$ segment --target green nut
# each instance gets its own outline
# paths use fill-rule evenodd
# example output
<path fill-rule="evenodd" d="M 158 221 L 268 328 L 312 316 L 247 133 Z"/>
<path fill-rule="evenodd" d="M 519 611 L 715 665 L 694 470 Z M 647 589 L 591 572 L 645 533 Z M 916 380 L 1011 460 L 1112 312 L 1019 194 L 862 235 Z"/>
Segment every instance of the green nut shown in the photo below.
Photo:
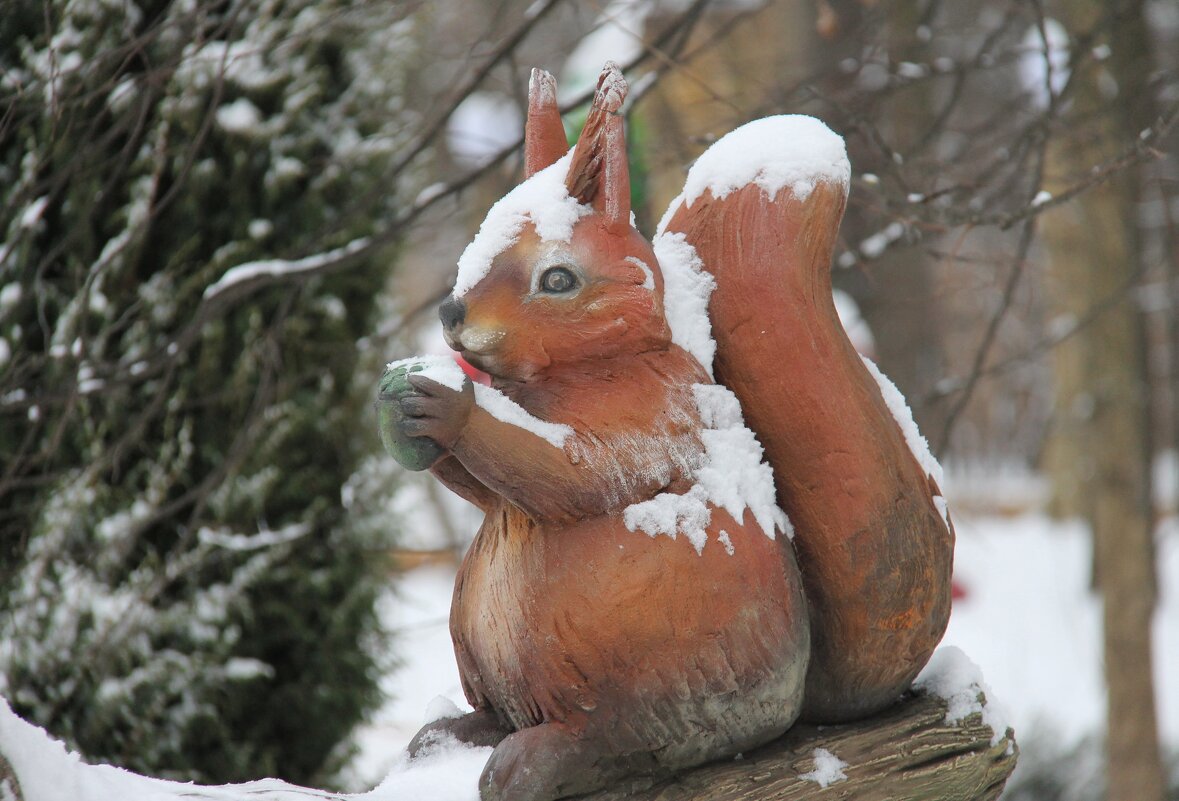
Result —
<path fill-rule="evenodd" d="M 404 396 L 418 394 L 406 379 L 406 374 L 423 370 L 423 364 L 410 364 L 387 369 L 380 379 L 376 403 L 379 431 L 382 443 L 388 453 L 408 470 L 419 471 L 429 468 L 443 453 L 444 449 L 428 437 L 417 437 L 405 435 L 402 426 L 404 418 L 399 401 Z"/>

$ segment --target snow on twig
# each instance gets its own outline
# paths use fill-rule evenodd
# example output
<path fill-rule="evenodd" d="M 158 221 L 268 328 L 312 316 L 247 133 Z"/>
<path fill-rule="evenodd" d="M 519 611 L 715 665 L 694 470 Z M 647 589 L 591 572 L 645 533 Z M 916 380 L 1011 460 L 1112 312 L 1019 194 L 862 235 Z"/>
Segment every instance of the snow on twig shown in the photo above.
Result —
<path fill-rule="evenodd" d="M 295 260 L 275 259 L 248 262 L 231 268 L 218 281 L 206 288 L 203 297 L 208 300 L 237 285 L 265 276 L 276 280 L 310 274 L 321 273 L 333 267 L 339 266 L 365 252 L 372 244 L 371 237 L 363 236 L 355 239 L 341 247 Z"/>

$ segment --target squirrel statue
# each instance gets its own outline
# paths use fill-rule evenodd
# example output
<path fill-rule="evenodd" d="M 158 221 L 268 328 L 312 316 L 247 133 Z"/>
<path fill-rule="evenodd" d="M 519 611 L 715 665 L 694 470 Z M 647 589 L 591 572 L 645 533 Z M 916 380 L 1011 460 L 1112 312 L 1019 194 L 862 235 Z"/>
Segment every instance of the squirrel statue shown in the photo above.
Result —
<path fill-rule="evenodd" d="M 496 204 L 461 258 L 454 293 L 439 307 L 447 343 L 491 378 L 491 387 L 473 383 L 450 360 L 409 360 L 391 365 L 378 400 L 386 446 L 408 466 L 424 469 L 485 512 L 485 519 L 458 573 L 450 624 L 463 690 L 475 711 L 426 725 L 409 746 L 413 755 L 448 737 L 494 749 L 479 782 L 483 801 L 544 801 L 585 793 L 628 779 L 651 780 L 709 760 L 735 755 L 778 737 L 800 718 L 818 723 L 860 719 L 897 701 L 929 658 L 949 619 L 953 534 L 933 462 L 894 387 L 856 354 L 835 315 L 828 268 L 851 177 L 842 139 L 811 117 L 777 117 L 750 123 L 721 140 L 699 159 L 652 244 L 633 227 L 621 105 L 627 84 L 612 62 L 603 71 L 576 147 L 568 150 L 551 75 L 534 69 L 529 88 L 524 181 Z"/>

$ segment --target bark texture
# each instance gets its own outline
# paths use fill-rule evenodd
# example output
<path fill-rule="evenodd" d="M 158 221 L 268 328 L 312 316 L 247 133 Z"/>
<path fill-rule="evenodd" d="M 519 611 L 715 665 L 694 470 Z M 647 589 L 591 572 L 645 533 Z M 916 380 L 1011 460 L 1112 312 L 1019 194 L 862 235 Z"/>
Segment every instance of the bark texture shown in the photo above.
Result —
<path fill-rule="evenodd" d="M 807 799 L 854 799 L 858 801 L 982 801 L 998 798 L 1017 762 L 1018 751 L 1012 731 L 992 746 L 992 730 L 975 714 L 956 724 L 946 724 L 946 702 L 933 696 L 915 695 L 867 720 L 832 726 L 795 725 L 784 737 L 739 759 L 705 765 L 683 773 L 672 780 L 648 789 L 620 788 L 586 797 L 586 801 L 800 801 Z M 815 768 L 815 750 L 826 749 L 848 765 L 842 770 L 848 778 L 823 788 L 813 780 L 799 778 Z"/>

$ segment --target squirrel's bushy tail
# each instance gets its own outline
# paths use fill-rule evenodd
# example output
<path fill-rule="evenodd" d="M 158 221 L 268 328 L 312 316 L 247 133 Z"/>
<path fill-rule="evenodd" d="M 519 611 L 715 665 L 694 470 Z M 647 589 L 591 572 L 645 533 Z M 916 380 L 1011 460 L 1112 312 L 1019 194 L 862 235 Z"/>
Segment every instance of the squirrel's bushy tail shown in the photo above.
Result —
<path fill-rule="evenodd" d="M 756 432 L 773 467 L 779 501 L 796 528 L 795 545 L 809 601 L 813 647 L 802 715 L 820 722 L 857 718 L 892 703 L 922 668 L 942 636 L 949 616 L 953 534 L 938 485 L 940 474 L 894 388 L 857 354 L 840 324 L 831 295 L 830 262 L 845 204 L 850 170 L 841 139 L 812 117 L 773 117 L 744 126 L 716 143 L 691 169 L 685 191 L 663 219 L 661 235 L 683 234 L 717 282 L 709 308 L 716 348 L 715 376 L 740 398 L 747 424 Z"/>

